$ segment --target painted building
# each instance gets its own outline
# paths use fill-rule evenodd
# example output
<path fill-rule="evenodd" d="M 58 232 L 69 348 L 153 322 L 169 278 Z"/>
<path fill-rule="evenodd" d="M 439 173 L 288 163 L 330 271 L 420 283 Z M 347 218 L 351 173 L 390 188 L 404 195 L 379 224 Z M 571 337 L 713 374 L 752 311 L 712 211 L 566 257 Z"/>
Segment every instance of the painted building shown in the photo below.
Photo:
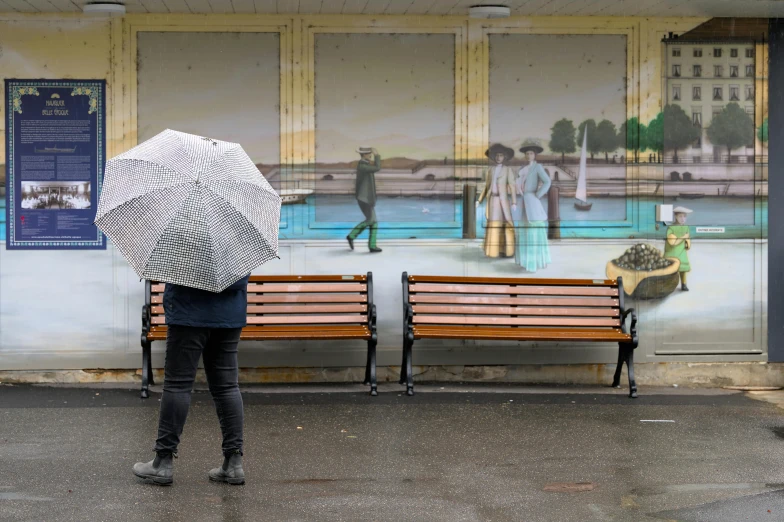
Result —
<path fill-rule="evenodd" d="M 670 176 L 674 165 L 647 160 L 661 152 L 663 107 L 678 102 L 692 119 L 699 105 L 703 128 L 710 124 L 713 107 L 724 106 L 738 87 L 741 107 L 753 107 L 755 133 L 768 110 L 761 86 L 767 49 L 760 39 L 741 45 L 679 44 L 681 56 L 669 56 L 662 41 L 669 33 L 684 34 L 709 21 L 666 10 L 637 17 L 616 16 L 642 9 L 602 2 L 550 12 L 562 3 L 515 7 L 512 18 L 489 20 L 468 18 L 466 2 L 390 2 L 378 13 L 374 2 L 344 2 L 343 13 L 330 7 L 333 2 L 278 2 L 271 12 L 265 2 L 206 0 L 196 3 L 126 2 L 130 13 L 120 18 L 88 18 L 77 12 L 80 2 L 49 2 L 63 12 L 22 13 L 22 3 L 0 2 L 0 74 L 6 79 L 101 79 L 107 81 L 106 114 L 107 157 L 112 157 L 168 128 L 240 143 L 286 201 L 280 223 L 281 259 L 260 267 L 256 273 L 321 274 L 373 272 L 379 316 L 379 362 L 382 378 L 394 378 L 402 344 L 401 272 L 477 276 L 606 278 L 611 264 L 633 246 L 644 242 L 663 252 L 667 227 L 655 222 L 655 205 L 671 203 L 692 208 L 689 289 L 650 299 L 629 298 L 640 314 L 637 379 L 641 383 L 770 383 L 778 380 L 777 366 L 768 364 L 767 317 L 767 142 L 756 139 L 750 172 L 733 163 L 707 162 L 687 180 Z M 53 378 L 90 380 L 90 369 L 135 370 L 142 364 L 139 343 L 144 286 L 111 243 L 106 250 L 0 250 L 0 367 L 20 379 L 21 371 L 59 370 Z M 548 239 L 550 261 L 534 268 L 517 265 L 513 257 L 491 257 L 483 246 L 488 224 L 484 207 L 463 209 L 464 188 L 484 189 L 488 145 L 499 142 L 516 152 L 509 162 L 515 177 L 525 165 L 518 148 L 532 139 L 543 146 L 538 158 L 551 180 L 550 193 L 540 201 L 549 217 L 558 204 L 557 232 Z M 427 376 L 558 382 L 608 382 L 618 353 L 615 345 L 435 341 L 417 343 L 414 364 Z M 240 354 L 246 380 L 339 380 L 359 376 L 365 360 L 363 343 L 244 343 Z M 352 192 L 359 147 L 374 147 L 381 157 L 377 206 L 381 253 L 369 254 L 362 235 L 351 252 L 344 237 L 363 217 Z M 573 204 L 583 129 L 587 129 L 587 193 L 593 209 L 580 213 Z M 703 47 L 704 80 L 687 77 L 697 47 Z M 0 107 L 0 152 L 7 152 L 7 107 Z M 684 158 L 713 153 L 704 135 L 700 146 L 680 151 Z M 515 242 L 527 234 L 527 220 L 517 208 Z M 163 345 L 155 344 L 154 367 L 163 366 Z M 713 84 L 721 84 L 723 100 L 712 101 Z M 644 127 L 650 138 L 642 144 L 633 131 Z M 692 92 L 701 84 L 701 102 L 695 106 Z M 722 78 L 713 78 L 713 65 L 724 66 Z M 669 78 L 678 57 L 681 77 Z M 755 83 L 753 103 L 745 89 Z M 681 100 L 671 99 L 677 84 Z M 711 58 L 715 46 L 723 57 Z"/>
<path fill-rule="evenodd" d="M 678 39 L 668 42 L 665 54 L 667 63 L 665 70 L 667 74 L 666 103 L 680 106 L 691 119 L 693 124 L 701 130 L 700 136 L 687 147 L 679 160 L 688 163 L 717 163 L 729 161 L 727 149 L 714 145 L 706 135 L 706 131 L 715 116 L 719 114 L 731 103 L 737 103 L 749 116 L 753 127 L 756 98 L 755 92 L 756 70 L 755 45 L 753 41 L 741 42 L 703 41 L 689 42 Z M 733 151 L 742 162 L 754 163 L 754 142 Z"/>

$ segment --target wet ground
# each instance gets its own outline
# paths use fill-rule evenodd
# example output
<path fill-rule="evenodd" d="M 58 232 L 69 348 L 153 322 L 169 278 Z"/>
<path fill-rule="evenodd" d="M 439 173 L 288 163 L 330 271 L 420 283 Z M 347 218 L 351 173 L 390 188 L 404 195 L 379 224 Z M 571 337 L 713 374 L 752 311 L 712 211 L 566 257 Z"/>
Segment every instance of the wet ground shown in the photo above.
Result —
<path fill-rule="evenodd" d="M 400 396 L 398 385 L 383 385 L 377 398 L 368 397 L 361 386 L 245 388 L 246 433 L 245 466 L 248 482 L 244 487 L 209 483 L 206 472 L 221 462 L 219 429 L 210 395 L 197 390 L 175 468 L 175 486 L 164 488 L 142 483 L 130 473 L 134 461 L 152 459 L 160 394 L 155 391 L 147 401 L 138 398 L 138 389 L 19 386 L 0 385 L 0 521 L 166 520 L 171 521 L 333 520 L 458 521 L 482 520 L 561 521 L 784 521 L 784 411 L 740 392 L 642 388 L 639 400 L 628 399 L 625 390 L 486 386 L 418 386 L 416 397 Z"/>

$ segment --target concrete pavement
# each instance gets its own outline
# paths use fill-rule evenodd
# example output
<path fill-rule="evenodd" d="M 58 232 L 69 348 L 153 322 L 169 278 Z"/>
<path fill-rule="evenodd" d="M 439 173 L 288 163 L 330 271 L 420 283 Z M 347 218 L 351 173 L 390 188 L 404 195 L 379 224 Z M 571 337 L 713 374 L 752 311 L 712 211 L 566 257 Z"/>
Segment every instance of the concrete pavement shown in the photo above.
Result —
<path fill-rule="evenodd" d="M 732 391 L 642 388 L 639 400 L 628 400 L 626 391 L 603 388 L 548 388 L 505 386 L 418 386 L 416 397 L 401 396 L 398 385 L 383 385 L 377 398 L 368 397 L 361 386 L 244 387 L 247 485 L 232 487 L 208 482 L 206 472 L 220 462 L 220 433 L 210 394 L 197 390 L 175 468 L 175 486 L 163 488 L 141 483 L 130 472 L 134 461 L 152 459 L 160 395 L 154 391 L 149 401 L 139 400 L 137 388 L 0 385 L 0 521 L 138 520 L 237 521 L 270 520 L 386 520 L 661 521 L 784 520 L 784 412 L 775 406 Z"/>

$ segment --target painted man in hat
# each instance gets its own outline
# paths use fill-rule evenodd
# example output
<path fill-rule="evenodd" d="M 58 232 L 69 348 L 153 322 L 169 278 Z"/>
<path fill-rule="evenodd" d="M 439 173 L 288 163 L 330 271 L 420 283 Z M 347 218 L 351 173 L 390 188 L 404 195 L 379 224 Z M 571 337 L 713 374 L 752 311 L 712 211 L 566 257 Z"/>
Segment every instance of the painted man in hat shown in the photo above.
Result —
<path fill-rule="evenodd" d="M 682 291 L 689 291 L 686 282 L 687 278 L 687 274 L 690 270 L 690 266 L 687 251 L 690 250 L 691 242 L 689 228 L 686 222 L 688 214 L 692 213 L 692 210 L 681 206 L 673 208 L 675 220 L 675 224 L 669 226 L 666 233 L 666 239 L 664 253 L 665 257 L 678 258 L 680 262 L 679 271 Z"/>
<path fill-rule="evenodd" d="M 488 257 L 495 258 L 500 256 L 511 257 L 515 255 L 514 227 L 512 209 L 516 210 L 517 197 L 514 182 L 514 174 L 512 170 L 506 163 L 514 157 L 514 150 L 501 144 L 494 144 L 486 151 L 486 155 L 493 164 L 485 171 L 485 186 L 478 199 L 477 206 L 487 197 L 488 201 L 485 208 L 485 214 L 487 225 L 483 247 L 485 253 Z M 512 202 L 511 210 L 509 201 L 510 195 Z"/>
<path fill-rule="evenodd" d="M 375 210 L 375 206 L 377 199 L 376 192 L 375 173 L 381 169 L 381 160 L 380 156 L 375 148 L 362 147 L 357 151 L 361 158 L 357 166 L 355 194 L 358 204 L 365 217 L 364 221 L 355 226 L 347 237 L 350 248 L 354 250 L 354 241 L 366 228 L 370 227 L 369 238 L 369 249 L 371 253 L 382 252 L 376 245 L 378 225 Z"/>

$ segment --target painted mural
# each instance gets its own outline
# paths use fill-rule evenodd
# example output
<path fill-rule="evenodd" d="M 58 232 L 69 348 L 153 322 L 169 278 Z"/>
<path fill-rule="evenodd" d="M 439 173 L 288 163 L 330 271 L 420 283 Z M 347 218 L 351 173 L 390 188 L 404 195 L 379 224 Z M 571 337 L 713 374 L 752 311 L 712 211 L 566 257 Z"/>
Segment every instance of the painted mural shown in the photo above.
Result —
<path fill-rule="evenodd" d="M 757 118 L 756 109 L 760 77 L 765 74 L 766 64 L 758 58 L 756 42 L 694 42 L 673 40 L 667 42 L 664 53 L 666 88 L 662 112 L 647 125 L 640 123 L 640 148 L 649 150 L 647 162 L 663 164 L 664 179 L 647 179 L 642 191 L 661 197 L 668 203 L 699 200 L 700 211 L 693 222 L 698 225 L 760 226 L 755 211 L 756 204 L 767 202 L 767 182 L 765 174 L 767 161 L 767 124 L 764 118 Z"/>
<path fill-rule="evenodd" d="M 686 85 L 683 74 L 691 65 L 681 61 L 681 79 L 666 78 L 674 65 L 656 36 L 646 43 L 622 24 L 634 23 L 644 35 L 664 34 L 676 22 L 647 19 L 508 20 L 485 35 L 490 53 L 478 52 L 444 20 L 425 21 L 349 18 L 343 27 L 330 17 L 308 19 L 325 32 L 307 33 L 304 22 L 286 26 L 285 34 L 258 32 L 221 16 L 181 20 L 123 18 L 120 41 L 112 43 L 110 28 L 79 27 L 63 34 L 43 23 L 0 24 L 0 72 L 15 77 L 74 76 L 130 80 L 129 85 L 112 83 L 114 149 L 140 141 L 168 128 L 239 142 L 284 199 L 281 259 L 261 267 L 259 273 L 374 273 L 379 318 L 380 365 L 400 364 L 400 272 L 482 276 L 578 278 L 623 277 L 630 304 L 640 312 L 640 356 L 656 360 L 765 360 L 766 307 L 767 127 L 759 56 L 755 55 L 753 93 L 731 70 L 732 49 L 727 50 L 722 110 L 734 102 L 753 122 L 751 148 L 747 120 L 736 148 L 732 122 L 741 117 L 736 109 L 726 109 L 729 123 L 709 132 L 713 115 L 713 67 L 702 85 Z M 78 365 L 64 353 L 109 354 L 127 368 L 136 365 L 142 288 L 116 252 L 23 258 L 0 247 L 0 341 L 15 366 L 23 367 L 30 356 L 58 364 Z M 612 362 L 618 353 L 601 346 L 567 348 L 555 355 L 548 347 L 430 344 L 421 355 L 450 364 L 493 361 L 497 364 Z M 299 350 L 248 347 L 243 356 L 246 366 L 363 365 L 351 346 Z M 656 223 L 654 208 L 664 202 L 683 209 L 672 222 Z M 692 102 L 695 94 L 703 98 L 702 133 L 697 137 Z M 65 278 L 92 290 L 76 296 L 59 282 Z M 138 55 L 124 54 L 137 30 Z M 58 62 L 46 60 L 60 46 L 69 50 Z M 45 326 L 25 320 L 27 315 L 52 318 Z M 33 299 L 39 287 L 53 294 L 50 300 Z M 701 22 L 681 20 L 677 30 L 687 30 Z M 746 59 L 745 47 L 739 47 L 739 64 Z M 34 355 L 45 347 L 56 355 Z M 754 115 L 746 108 L 754 95 Z M 626 91 L 640 81 L 639 92 Z M 89 61 L 78 54 L 85 46 Z"/>
<path fill-rule="evenodd" d="M 280 159 L 280 46 L 278 33 L 233 32 L 139 32 L 138 37 L 138 141 L 142 142 L 168 128 L 184 132 L 240 143 L 262 173 L 277 191 L 287 189 L 281 178 Z"/>
<path fill-rule="evenodd" d="M 492 34 L 489 39 L 490 52 L 489 131 L 491 142 L 500 142 L 517 149 L 525 142 L 538 144 L 534 166 L 528 166 L 529 160 L 520 150 L 510 163 L 528 188 L 527 207 L 542 207 L 551 220 L 560 220 L 562 225 L 590 225 L 595 222 L 625 221 L 627 217 L 627 176 L 624 150 L 627 113 L 626 85 L 627 81 L 626 37 L 621 35 Z M 540 186 L 548 185 L 557 196 L 552 201 L 558 208 L 549 208 L 551 198 L 543 199 L 547 191 L 533 187 L 533 177 L 540 179 Z M 592 205 L 574 205 L 576 197 L 582 197 L 583 204 L 591 201 Z M 580 171 L 582 152 L 588 155 Z M 531 212 L 526 211 L 527 220 L 531 221 Z M 536 172 L 538 176 L 523 174 L 527 172 Z"/>
<path fill-rule="evenodd" d="M 456 222 L 455 154 L 455 37 L 451 34 L 358 34 L 316 34 L 314 43 L 315 111 L 315 194 L 308 202 L 316 207 L 311 219 L 320 225 L 330 224 L 339 229 L 355 227 L 345 236 L 351 250 L 362 233 L 363 248 L 373 253 L 381 252 L 378 242 L 379 235 L 388 237 L 387 228 L 397 226 L 401 231 L 421 223 L 433 224 Z"/>

